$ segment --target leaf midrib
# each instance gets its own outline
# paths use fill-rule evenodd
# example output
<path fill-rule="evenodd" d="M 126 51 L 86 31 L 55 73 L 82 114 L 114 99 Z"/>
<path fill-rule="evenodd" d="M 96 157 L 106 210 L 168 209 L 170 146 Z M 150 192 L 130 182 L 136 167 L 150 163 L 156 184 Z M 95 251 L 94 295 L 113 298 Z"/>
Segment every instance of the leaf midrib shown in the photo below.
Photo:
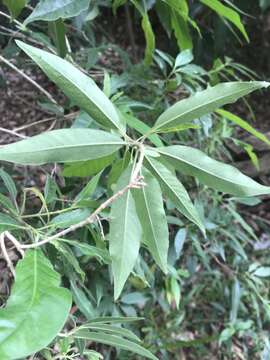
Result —
<path fill-rule="evenodd" d="M 53 151 L 59 149 L 68 150 L 66 149 L 75 148 L 80 148 L 96 146 L 103 146 L 120 145 L 124 145 L 127 143 L 123 142 L 122 142 L 118 141 L 120 142 L 101 143 L 88 143 L 77 145 L 73 145 L 61 146 L 61 145 L 48 148 L 46 148 L 39 150 L 34 150 L 35 154 L 44 152 Z M 13 155 L 11 154 L 18 155 L 18 153 L 16 152 L 9 152 L 7 148 L 6 153 L 5 151 L 2 153 L 6 154 Z M 20 155 L 25 154 L 33 153 L 33 150 L 29 151 L 20 152 Z M 2 148 L 2 150 L 0 147 L 0 159 L 1 157 L 1 151 L 6 149 Z"/>
<path fill-rule="evenodd" d="M 67 7 L 71 5 L 69 4 L 73 4 L 71 3 L 75 1 L 71 0 L 69 2 L 63 6 L 59 6 L 55 8 L 57 9 L 51 11 L 47 11 L 46 15 L 47 13 L 48 15 L 52 14 L 56 11 L 60 11 L 58 10 L 61 9 L 63 10 Z M 43 16 L 42 14 L 37 17 Z"/>
<path fill-rule="evenodd" d="M 149 209 L 147 198 L 145 191 L 145 187 L 143 187 L 142 190 L 145 201 L 146 208 L 152 231 L 155 241 L 155 243 L 158 255 L 158 256 L 161 266 L 163 263 L 160 253 L 160 250 L 157 244 L 158 244 L 156 235 L 155 228 L 153 225 L 153 223 L 151 215 Z"/>
<path fill-rule="evenodd" d="M 123 272 L 123 267 L 125 268 L 123 260 L 124 260 L 125 256 L 124 256 L 127 236 L 127 227 L 128 211 L 129 197 L 130 199 L 131 192 L 129 189 L 126 194 L 126 200 L 125 204 L 126 204 L 125 208 L 124 221 L 124 229 L 123 233 L 124 237 L 124 243 L 123 241 L 124 246 L 122 246 L 121 256 L 120 267 L 120 271 L 121 277 Z"/>
<path fill-rule="evenodd" d="M 231 182 L 233 181 L 226 179 L 228 178 L 222 178 L 216 174 L 215 174 L 211 171 L 207 171 L 196 164 L 196 165 L 189 162 L 188 160 L 177 157 L 169 153 L 165 153 L 160 150 L 157 149 L 157 151 L 164 155 L 172 158 L 179 161 L 184 163 L 201 171 L 206 174 L 212 175 L 215 178 L 224 182 L 228 182 L 229 184 L 238 185 L 245 188 L 249 189 L 250 187 L 243 185 L 241 183 Z M 263 185 L 259 185 L 262 186 L 263 188 Z M 229 166 L 230 165 L 226 164 L 227 165 Z M 214 161 L 216 161 L 215 159 Z"/>
<path fill-rule="evenodd" d="M 190 214 L 193 220 L 191 221 L 195 221 L 197 224 L 197 221 L 195 217 L 191 214 L 189 209 L 187 209 L 185 204 L 183 204 L 183 201 L 178 195 L 175 191 L 167 182 L 156 168 L 149 158 L 147 156 L 147 159 L 158 174 L 159 176 L 165 184 L 173 193 L 179 200 Z"/>
<path fill-rule="evenodd" d="M 85 90 L 80 88 L 74 81 L 69 78 L 67 78 L 65 74 L 60 70 L 58 70 L 60 69 L 56 70 L 62 76 L 78 90 L 89 100 L 93 103 L 95 104 L 95 105 L 99 110 L 107 119 L 110 122 L 112 122 L 115 128 L 121 131 L 120 125 L 118 126 L 112 118 L 108 116 L 108 114 L 104 112 L 100 105 L 96 103 L 93 99 L 89 97 Z M 38 56 L 43 63 L 47 66 L 54 71 L 55 71 L 55 69 L 47 62 L 40 56 Z M 88 78 L 85 74 L 82 73 L 82 75 L 86 77 L 89 82 L 91 79 L 92 78 Z M 94 83 L 93 82 L 92 86 L 96 86 L 98 90 L 100 90 L 101 91 L 98 86 Z M 106 95 L 104 94 L 103 94 L 106 98 L 107 99 Z M 70 63 L 70 64 L 74 66 L 74 65 Z M 111 105 L 113 106 L 112 102 Z"/>
<path fill-rule="evenodd" d="M 161 127 L 163 127 L 167 124 L 174 121 L 179 118 L 182 117 L 186 116 L 189 113 L 195 112 L 196 111 L 201 108 L 202 108 L 208 104 L 212 103 L 211 102 L 207 103 L 206 101 L 205 103 L 198 105 L 200 106 L 195 107 L 191 110 L 188 110 L 179 115 L 176 116 L 164 122 L 158 123 L 157 121 L 157 125 L 154 128 L 155 130 Z M 220 97 L 215 99 L 215 101 L 213 101 L 213 103 L 218 101 L 224 98 L 229 97 L 236 94 L 240 94 L 244 91 L 243 90 L 234 92 L 229 95 L 224 96 L 220 96 Z M 200 92 L 193 96 L 199 98 L 200 94 Z M 188 98 L 183 100 L 184 101 L 186 101 L 192 98 Z M 255 85 L 254 88 L 256 88 Z M 206 91 L 205 89 L 204 91 Z"/>

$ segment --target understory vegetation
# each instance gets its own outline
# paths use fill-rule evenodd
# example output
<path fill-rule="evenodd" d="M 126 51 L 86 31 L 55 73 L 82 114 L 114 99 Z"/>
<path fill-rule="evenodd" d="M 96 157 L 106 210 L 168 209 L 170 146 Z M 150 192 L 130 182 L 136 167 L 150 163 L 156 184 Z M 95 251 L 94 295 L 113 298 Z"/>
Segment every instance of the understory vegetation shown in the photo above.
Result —
<path fill-rule="evenodd" d="M 270 246 L 270 169 L 269 76 L 267 36 L 270 0 L 2 0 L 0 7 L 0 105 L 2 116 L 0 125 L 0 360 L 31 359 L 55 360 L 59 359 L 104 360 L 146 359 L 179 360 L 211 359 L 270 360 L 269 250 Z"/>

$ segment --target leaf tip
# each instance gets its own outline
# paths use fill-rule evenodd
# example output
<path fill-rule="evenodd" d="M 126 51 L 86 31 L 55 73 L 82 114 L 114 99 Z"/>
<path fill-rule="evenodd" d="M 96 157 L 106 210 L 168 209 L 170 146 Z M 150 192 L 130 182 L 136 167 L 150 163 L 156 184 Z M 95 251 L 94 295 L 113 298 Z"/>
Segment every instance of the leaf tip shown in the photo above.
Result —
<path fill-rule="evenodd" d="M 26 52 L 27 48 L 30 47 L 31 47 L 31 46 L 20 40 L 15 40 L 16 45 L 22 50 L 25 52 Z"/>
<path fill-rule="evenodd" d="M 270 82 L 264 81 L 262 83 L 262 87 L 264 88 L 268 88 L 270 86 Z"/>

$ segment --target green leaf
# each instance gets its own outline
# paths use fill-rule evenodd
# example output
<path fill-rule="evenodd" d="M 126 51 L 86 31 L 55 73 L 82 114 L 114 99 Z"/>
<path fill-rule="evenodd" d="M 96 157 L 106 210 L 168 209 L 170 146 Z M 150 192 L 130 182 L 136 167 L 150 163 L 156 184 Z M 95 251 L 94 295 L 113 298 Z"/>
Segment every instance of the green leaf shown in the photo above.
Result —
<path fill-rule="evenodd" d="M 3 181 L 12 199 L 14 204 L 17 205 L 17 201 L 16 200 L 18 192 L 17 191 L 16 185 L 13 180 L 11 176 L 6 172 L 2 169 L 0 169 L 0 177 Z"/>
<path fill-rule="evenodd" d="M 93 80 L 82 72 L 76 67 L 69 62 L 57 56 L 24 43 L 20 41 L 16 41 L 17 45 L 31 57 L 46 74 L 65 94 L 69 98 L 82 109 L 87 112 L 90 116 L 104 128 L 113 129 L 117 129 L 124 133 L 125 128 L 122 123 L 117 111 L 113 104 L 98 87 Z"/>
<path fill-rule="evenodd" d="M 177 56 L 175 60 L 174 69 L 184 66 L 192 62 L 194 58 L 193 55 L 192 51 L 189 49 L 186 50 L 181 52 L 180 52 Z"/>
<path fill-rule="evenodd" d="M 20 229 L 24 227 L 14 219 L 8 215 L 6 214 L 0 213 L 0 233 L 2 233 L 2 232 L 14 229 Z"/>
<path fill-rule="evenodd" d="M 70 282 L 71 286 L 71 289 L 74 301 L 78 308 L 84 315 L 86 319 L 90 319 L 94 317 L 95 315 L 95 309 L 90 300 L 83 290 L 77 286 L 76 281 L 71 280 Z"/>
<path fill-rule="evenodd" d="M 155 49 L 155 37 L 152 26 L 147 13 L 146 12 L 143 16 L 142 21 L 142 29 L 143 29 L 146 41 L 145 58 L 144 57 L 145 64 L 149 66 L 152 62 L 153 56 Z"/>
<path fill-rule="evenodd" d="M 186 19 L 178 13 L 176 11 L 172 10 L 171 19 L 172 27 L 174 31 L 175 37 L 177 40 L 177 42 L 179 49 L 184 50 L 192 49 L 193 46 L 191 34 L 190 33 L 187 19 Z"/>
<path fill-rule="evenodd" d="M 28 1 L 29 0 L 3 0 L 3 2 L 8 8 L 11 15 L 15 18 L 20 15 L 21 12 L 26 5 Z"/>
<path fill-rule="evenodd" d="M 72 246 L 76 247 L 81 253 L 81 254 L 92 258 L 96 258 L 101 262 L 108 264 L 111 262 L 110 256 L 108 251 L 106 248 L 102 249 L 95 246 L 90 245 L 86 243 L 74 241 L 75 240 L 61 239 L 61 242 L 63 242 L 67 243 Z"/>
<path fill-rule="evenodd" d="M 61 18 L 67 18 L 74 17 L 78 15 L 85 10 L 87 10 L 89 6 L 90 0 L 79 0 L 81 1 L 75 0 L 41 0 L 31 14 L 25 21 L 25 24 L 29 24 L 31 22 L 39 20 L 48 21 L 54 21 Z"/>
<path fill-rule="evenodd" d="M 62 174 L 63 174 L 64 177 L 80 177 L 82 178 L 90 176 L 95 175 L 105 168 L 112 164 L 115 158 L 115 154 L 112 154 L 105 157 L 100 158 L 97 160 L 91 160 L 83 162 L 77 162 L 69 164 L 65 164 L 65 166 Z"/>
<path fill-rule="evenodd" d="M 1 329 L 0 346 L 0 359 L 12 359 L 24 358 L 40 350 L 48 345 L 55 338 L 66 322 L 71 306 L 71 297 L 70 292 L 66 289 L 59 287 L 60 279 L 59 275 L 54 270 L 41 251 L 31 250 L 26 253 L 24 258 L 17 264 L 16 271 L 16 279 L 11 291 L 11 295 L 7 302 L 6 307 L 0 310 L 0 325 Z M 48 310 L 51 315 L 48 317 Z"/>
<path fill-rule="evenodd" d="M 130 159 L 131 157 L 129 152 L 126 152 L 124 157 L 123 158 L 118 160 L 113 164 L 110 172 L 108 176 L 108 179 L 107 184 L 109 188 L 112 188 L 116 183 L 120 176 L 123 172 L 128 166 L 130 162 Z"/>
<path fill-rule="evenodd" d="M 220 16 L 225 18 L 235 25 L 238 28 L 245 38 L 247 42 L 249 42 L 249 38 L 244 26 L 238 13 L 233 9 L 223 4 L 218 0 L 200 0 L 202 3 L 210 8 L 214 11 Z"/>
<path fill-rule="evenodd" d="M 137 342 L 140 342 L 140 340 L 134 333 L 127 329 L 121 327 L 108 324 L 104 324 L 92 323 L 91 322 L 87 324 L 83 324 L 80 328 L 81 329 L 87 329 L 97 331 L 102 331 L 106 333 L 110 333 L 113 335 L 124 337 L 129 338 L 127 339 L 133 340 Z"/>
<path fill-rule="evenodd" d="M 270 277 L 270 267 L 260 267 L 256 269 L 252 274 L 253 275 L 254 275 L 258 277 Z"/>
<path fill-rule="evenodd" d="M 75 338 L 79 338 L 88 340 L 116 347 L 125 350 L 130 351 L 150 359 L 154 360 L 158 360 L 155 356 L 138 344 L 134 342 L 124 339 L 118 336 L 106 334 L 107 333 L 90 332 L 86 330 L 78 330 L 74 335 Z"/>
<path fill-rule="evenodd" d="M 122 317 L 115 317 L 107 316 L 104 316 L 92 319 L 91 319 L 89 323 L 115 323 L 113 324 L 119 323 L 124 324 L 122 323 L 127 323 L 137 321 L 141 321 L 145 318 L 133 317 L 126 317 L 128 316 Z"/>
<path fill-rule="evenodd" d="M 234 82 L 222 83 L 212 87 L 210 87 L 203 91 L 197 93 L 189 98 L 179 101 L 164 112 L 160 116 L 157 120 L 153 129 L 153 132 L 160 132 L 160 130 L 164 130 L 175 127 L 183 123 L 188 123 L 195 119 L 199 118 L 219 108 L 226 104 L 232 103 L 255 90 L 268 87 L 270 83 L 264 82 L 257 82 Z"/>
<path fill-rule="evenodd" d="M 78 223 L 86 219 L 91 213 L 89 209 L 75 209 L 77 210 L 73 210 L 60 214 L 53 218 L 50 224 L 60 229 L 66 228 Z"/>
<path fill-rule="evenodd" d="M 200 127 L 200 125 L 196 125 L 191 123 L 184 123 L 172 128 L 168 128 L 163 130 L 160 130 L 161 133 L 165 133 L 176 132 L 184 131 L 190 129 L 199 129 Z"/>
<path fill-rule="evenodd" d="M 66 41 L 66 30 L 64 22 L 62 19 L 59 19 L 50 23 L 49 24 L 49 30 L 54 41 L 54 43 L 57 49 L 57 53 L 61 58 L 65 58 L 68 52 Z"/>
<path fill-rule="evenodd" d="M 150 170 L 157 178 L 160 183 L 161 188 L 164 193 L 172 202 L 180 213 L 181 213 L 192 222 L 200 228 L 203 233 L 205 233 L 205 228 L 196 209 L 195 208 L 186 190 L 182 184 L 175 175 L 169 168 L 159 161 L 150 156 L 146 156 L 145 159 L 146 163 Z"/>
<path fill-rule="evenodd" d="M 167 220 L 163 205 L 162 193 L 158 182 L 152 174 L 144 168 L 142 174 L 144 177 L 144 181 L 147 185 L 141 189 L 132 191 L 135 200 L 137 212 L 139 217 L 143 232 L 143 241 L 147 246 L 154 259 L 164 273 L 167 273 L 167 262 L 169 242 L 169 236 Z"/>
<path fill-rule="evenodd" d="M 141 238 L 142 236 L 142 231 L 139 219 L 137 214 L 135 204 L 131 190 L 127 190 L 125 194 L 112 203 L 110 219 L 111 218 L 109 235 L 110 249 L 110 253 L 112 260 L 112 268 L 114 280 L 114 296 L 116 300 L 119 297 L 126 281 L 136 262 L 138 256 Z M 132 170 L 132 166 L 129 166 L 123 173 L 118 180 L 115 192 L 116 193 L 126 187 L 130 182 Z"/>
<path fill-rule="evenodd" d="M 169 37 L 170 39 L 172 30 L 171 23 L 171 10 L 168 4 L 166 3 L 162 0 L 156 0 L 155 3 L 155 10 L 158 16 L 160 22 L 162 26 L 166 32 L 168 37 Z"/>
<path fill-rule="evenodd" d="M 0 160 L 21 164 L 38 165 L 55 162 L 73 162 L 101 158 L 117 151 L 121 146 L 125 144 L 118 136 L 101 130 L 83 129 L 63 129 L 44 133 L 21 141 L 4 146 L 0 148 Z"/>
<path fill-rule="evenodd" d="M 191 49 L 193 47 L 192 38 L 189 29 L 189 24 L 190 24 L 199 31 L 197 24 L 189 16 L 189 6 L 187 0 L 177 1 L 179 0 L 165 0 L 170 7 L 171 13 L 171 25 L 174 31 L 175 37 L 176 37 L 179 48 L 183 50 L 187 49 Z"/>
<path fill-rule="evenodd" d="M 149 18 L 147 11 L 144 7 L 143 8 L 138 0 L 131 0 L 131 1 L 136 8 L 138 10 L 142 17 L 142 23 L 141 21 L 142 29 L 143 29 L 146 42 L 145 55 L 144 61 L 147 66 L 151 65 L 155 48 L 155 37 L 150 19 Z"/>
<path fill-rule="evenodd" d="M 260 140 L 270 145 L 270 140 L 262 133 L 258 131 L 246 121 L 241 118 L 238 116 L 228 111 L 222 110 L 224 109 L 220 109 L 215 112 L 217 113 L 223 117 L 233 122 L 243 129 L 251 134 Z"/>
<path fill-rule="evenodd" d="M 196 177 L 202 183 L 217 190 L 237 196 L 256 196 L 270 193 L 270 187 L 265 186 L 258 183 L 242 173 L 237 169 L 232 166 L 215 160 L 209 157 L 200 150 L 185 146 L 176 145 L 157 149 L 159 153 L 177 169 L 182 173 Z"/>
<path fill-rule="evenodd" d="M 58 251 L 61 259 L 61 260 L 65 267 L 68 267 L 69 271 L 72 269 L 73 270 L 79 275 L 82 281 L 86 280 L 85 279 L 85 273 L 80 266 L 79 262 L 77 258 L 69 247 L 63 243 L 59 241 L 57 241 L 51 242 Z"/>
<path fill-rule="evenodd" d="M 95 191 L 101 176 L 102 172 L 100 172 L 100 173 L 93 177 L 83 189 L 76 197 L 75 199 L 75 203 L 79 203 L 81 201 L 89 198 L 94 192 Z"/>
<path fill-rule="evenodd" d="M 18 210 L 17 209 L 14 205 L 9 198 L 0 193 L 0 204 L 6 209 L 7 209 L 12 213 L 17 215 L 18 214 Z"/>
<path fill-rule="evenodd" d="M 148 133 L 150 133 L 151 128 L 146 124 L 137 118 L 129 114 L 125 114 L 124 116 L 127 123 L 129 127 L 133 128 L 137 131 L 142 135 L 143 135 L 149 134 L 149 136 L 147 136 L 152 143 L 158 147 L 163 146 L 163 144 L 160 138 L 157 134 L 150 134 Z"/>

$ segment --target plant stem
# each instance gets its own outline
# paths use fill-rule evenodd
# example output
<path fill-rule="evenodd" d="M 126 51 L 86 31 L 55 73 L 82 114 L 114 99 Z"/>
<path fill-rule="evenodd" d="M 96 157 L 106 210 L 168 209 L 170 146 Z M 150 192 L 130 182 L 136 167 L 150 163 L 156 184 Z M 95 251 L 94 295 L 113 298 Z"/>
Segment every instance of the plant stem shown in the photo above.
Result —
<path fill-rule="evenodd" d="M 2 56 L 0 54 L 0 61 L 4 62 L 7 65 L 14 70 L 28 81 L 33 85 L 49 99 L 52 103 L 57 104 L 57 103 L 50 93 L 48 92 L 35 81 L 32 79 L 21 70 L 18 68 L 8 60 Z"/>
<path fill-rule="evenodd" d="M 15 270 L 13 265 L 11 261 L 7 251 L 6 249 L 4 237 L 5 237 L 5 233 L 1 233 L 0 236 L 0 247 L 3 255 L 12 274 L 15 279 Z"/>
<path fill-rule="evenodd" d="M 78 229 L 95 222 L 98 215 L 113 202 L 123 195 L 129 190 L 133 188 L 140 188 L 145 185 L 142 181 L 142 177 L 139 176 L 135 179 L 134 175 L 131 181 L 126 187 L 116 193 L 99 206 L 88 218 L 78 223 L 73 225 L 70 227 L 59 232 L 52 236 L 48 237 L 48 238 L 36 243 L 24 245 L 20 245 L 22 250 L 23 249 L 36 248 L 40 246 L 44 245 L 52 241 L 62 237 L 68 234 L 77 230 Z M 140 172 L 139 167 L 136 171 L 134 171 L 133 175 Z M 141 156 L 142 160 L 139 160 L 138 164 L 143 161 L 143 157 Z"/>
<path fill-rule="evenodd" d="M 0 127 L 0 132 L 9 133 L 7 134 L 13 135 L 17 137 L 23 138 L 27 138 L 27 136 L 19 134 L 16 132 L 12 130 L 7 129 Z"/>
<path fill-rule="evenodd" d="M 140 171 L 142 167 L 145 154 L 145 150 L 144 145 L 140 143 L 136 143 L 137 147 L 138 146 L 140 154 L 138 161 L 135 167 L 132 176 L 132 180 L 130 181 L 134 181 L 139 177 Z"/>

